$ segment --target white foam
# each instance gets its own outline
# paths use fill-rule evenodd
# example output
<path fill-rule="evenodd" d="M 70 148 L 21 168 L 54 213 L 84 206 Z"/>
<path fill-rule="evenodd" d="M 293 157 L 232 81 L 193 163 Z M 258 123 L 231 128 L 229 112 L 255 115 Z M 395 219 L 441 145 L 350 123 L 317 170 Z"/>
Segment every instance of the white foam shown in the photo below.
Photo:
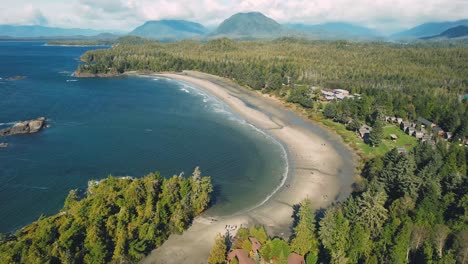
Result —
<path fill-rule="evenodd" d="M 247 126 L 252 129 L 264 136 L 268 140 L 279 146 L 281 150 L 282 154 L 282 158 L 285 164 L 284 171 L 281 177 L 280 184 L 275 187 L 273 191 L 269 194 L 261 201 L 255 205 L 251 207 L 236 213 L 233 215 L 241 214 L 250 211 L 259 207 L 263 205 L 271 199 L 285 184 L 289 174 L 289 161 L 288 154 L 284 145 L 278 140 L 270 134 L 258 128 L 244 119 L 239 115 L 231 110 L 229 106 L 221 100 L 215 96 L 207 92 L 201 88 L 195 86 L 179 80 L 168 79 L 182 85 L 184 88 L 181 89 L 188 89 L 196 91 L 196 95 L 203 97 L 203 102 L 206 103 L 210 102 L 211 110 L 216 113 L 226 115 L 228 120 L 236 122 L 241 125 Z"/>

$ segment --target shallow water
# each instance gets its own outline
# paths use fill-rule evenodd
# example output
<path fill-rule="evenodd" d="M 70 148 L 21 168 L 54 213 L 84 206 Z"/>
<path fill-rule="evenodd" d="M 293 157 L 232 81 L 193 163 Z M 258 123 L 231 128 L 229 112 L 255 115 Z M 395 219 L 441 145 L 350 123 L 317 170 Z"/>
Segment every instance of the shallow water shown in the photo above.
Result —
<path fill-rule="evenodd" d="M 80 55 L 92 47 L 59 47 L 45 46 L 38 42 L 0 42 L 0 123 L 7 123 L 43 116 L 49 118 L 51 127 L 35 134 L 3 137 L 0 141 L 9 143 L 9 148 L 0 149 L 0 232 L 12 231 L 36 219 L 42 214 L 50 215 L 57 212 L 61 207 L 69 189 L 85 188 L 88 180 L 102 178 L 109 174 L 140 176 L 158 169 L 165 177 L 184 172 L 188 176 L 195 166 L 200 166 L 203 173 L 212 177 L 216 191 L 215 196 L 216 202 L 210 214 L 230 214 L 252 206 L 264 200 L 281 181 L 287 163 L 281 146 L 270 137 L 249 125 L 228 109 L 226 105 L 198 89 L 186 84 L 162 78 L 147 78 L 137 77 L 102 79 L 77 79 L 69 76 L 76 67 Z M 24 80 L 7 81 L 8 76 L 28 76 Z"/>

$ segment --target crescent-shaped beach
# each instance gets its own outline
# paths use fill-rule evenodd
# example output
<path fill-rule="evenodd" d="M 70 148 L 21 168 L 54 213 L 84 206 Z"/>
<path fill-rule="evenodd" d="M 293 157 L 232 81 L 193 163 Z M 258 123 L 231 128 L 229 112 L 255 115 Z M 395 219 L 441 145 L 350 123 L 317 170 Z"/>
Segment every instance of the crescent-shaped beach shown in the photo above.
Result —
<path fill-rule="evenodd" d="M 188 83 L 206 91 L 221 100 L 248 122 L 254 126 L 269 134 L 282 143 L 286 150 L 289 163 L 288 173 L 287 177 L 272 194 L 259 204 L 254 204 L 245 210 L 230 216 L 221 216 L 211 215 L 209 211 L 203 215 L 195 219 L 191 227 L 181 235 L 173 235 L 161 246 L 144 259 L 141 263 L 206 263 L 216 234 L 229 232 L 233 235 L 239 227 L 260 224 L 265 226 L 269 234 L 289 238 L 292 222 L 293 206 L 299 203 L 305 198 L 309 198 L 316 209 L 323 208 L 338 200 L 347 197 L 351 191 L 351 187 L 355 177 L 356 157 L 337 135 L 331 133 L 317 124 L 307 121 L 298 114 L 285 108 L 282 102 L 272 97 L 240 87 L 229 80 L 203 73 L 187 71 L 182 73 L 165 73 L 152 75 L 171 79 Z"/>

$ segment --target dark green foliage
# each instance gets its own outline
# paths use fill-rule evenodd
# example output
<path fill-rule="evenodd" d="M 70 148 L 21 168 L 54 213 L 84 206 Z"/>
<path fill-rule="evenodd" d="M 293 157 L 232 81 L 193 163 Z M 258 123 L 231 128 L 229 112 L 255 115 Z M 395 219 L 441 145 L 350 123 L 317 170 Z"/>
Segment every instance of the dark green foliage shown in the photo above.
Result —
<path fill-rule="evenodd" d="M 294 237 L 291 242 L 291 251 L 295 252 L 303 256 L 309 253 L 309 254 L 318 255 L 318 244 L 317 239 L 315 233 L 315 228 L 314 213 L 311 202 L 310 200 L 306 199 L 301 203 L 297 217 L 298 217 L 298 224 L 294 228 Z"/>
<path fill-rule="evenodd" d="M 209 264 L 221 264 L 225 263 L 225 259 L 227 248 L 225 242 L 225 238 L 218 233 L 215 239 L 215 243 L 210 253 L 210 255 L 208 261 Z"/>
<path fill-rule="evenodd" d="M 312 101 L 306 91 L 297 88 L 293 83 L 300 83 L 307 87 L 311 85 L 329 88 L 342 88 L 362 95 L 360 100 L 346 99 L 336 105 L 336 111 L 326 117 L 343 121 L 356 119 L 373 124 L 371 117 L 375 109 L 379 109 L 379 113 L 411 120 L 421 116 L 438 124 L 446 131 L 454 132 L 457 139 L 468 135 L 468 107 L 467 100 L 458 100 L 460 94 L 468 94 L 468 77 L 467 73 L 468 50 L 465 46 L 409 45 L 374 43 L 324 42 L 305 41 L 284 38 L 270 42 L 235 42 L 227 39 L 213 40 L 203 44 L 192 41 L 185 41 L 161 44 L 156 43 L 143 45 L 116 45 L 112 49 L 90 51 L 83 55 L 82 60 L 86 63 L 79 67 L 78 71 L 88 73 L 106 73 L 115 74 L 127 71 L 171 71 L 196 70 L 232 79 L 253 89 L 263 89 L 285 97 L 306 107 L 310 107 Z"/>
<path fill-rule="evenodd" d="M 369 139 L 368 140 L 370 145 L 376 147 L 374 146 L 378 146 L 381 142 L 383 138 L 383 126 L 381 121 L 380 120 L 376 120 L 378 121 L 375 121 L 371 131 L 369 135 Z"/>
<path fill-rule="evenodd" d="M 9 239 L 0 242 L 0 263 L 106 263 L 112 261 L 119 262 L 134 262 L 140 259 L 162 243 L 172 233 L 179 233 L 186 229 L 193 217 L 207 208 L 212 187 L 209 177 L 201 177 L 197 167 L 192 177 L 185 179 L 179 176 L 166 179 L 162 178 L 157 172 L 138 179 L 109 177 L 98 182 L 91 180 L 86 196 L 79 200 L 76 190 L 70 192 L 60 213 L 49 217 L 43 217 L 20 230 Z"/>
<path fill-rule="evenodd" d="M 304 87 L 296 87 L 292 88 L 290 94 L 287 99 L 288 102 L 298 103 L 299 104 L 303 106 L 303 107 L 310 108 L 313 106 L 313 100 L 309 95 L 309 90 L 307 86 L 302 86 Z"/>

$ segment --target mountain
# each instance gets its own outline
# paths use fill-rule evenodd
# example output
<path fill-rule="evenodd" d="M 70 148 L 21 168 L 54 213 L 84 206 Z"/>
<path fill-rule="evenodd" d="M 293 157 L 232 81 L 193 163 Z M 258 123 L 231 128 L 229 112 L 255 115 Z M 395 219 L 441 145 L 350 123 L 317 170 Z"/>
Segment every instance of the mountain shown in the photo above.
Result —
<path fill-rule="evenodd" d="M 438 35 L 428 37 L 424 37 L 420 39 L 427 39 L 425 40 L 434 39 L 450 39 L 457 38 L 468 37 L 468 26 L 464 25 L 460 25 L 449 29 L 445 31 Z"/>
<path fill-rule="evenodd" d="M 236 38 L 254 38 L 273 37 L 281 35 L 283 32 L 283 27 L 278 23 L 274 20 L 258 12 L 250 12 L 246 13 L 238 13 L 233 15 L 227 19 L 222 22 L 214 32 L 213 35 L 218 36 L 226 36 Z"/>
<path fill-rule="evenodd" d="M 350 39 L 363 38 L 375 38 L 379 36 L 378 32 L 369 28 L 348 23 L 342 22 L 329 22 L 331 23 L 326 23 L 314 25 L 300 24 L 286 24 L 285 27 L 296 31 L 304 33 L 308 36 L 313 38 L 328 39 L 345 39 L 352 38 Z"/>
<path fill-rule="evenodd" d="M 157 21 L 149 21 L 138 27 L 128 34 L 131 35 L 160 40 L 178 40 L 183 39 L 203 36 L 207 33 L 207 29 L 201 24 L 189 21 L 181 20 L 161 20 Z"/>
<path fill-rule="evenodd" d="M 468 25 L 468 19 L 463 19 L 465 20 L 461 20 L 450 22 L 435 22 L 425 23 L 410 29 L 392 35 L 391 37 L 397 39 L 413 39 L 437 35 L 451 28 L 462 25 Z"/>
<path fill-rule="evenodd" d="M 27 26 L 5 25 L 0 25 L 0 36 L 6 36 L 14 38 L 29 38 L 52 37 L 59 37 L 82 36 L 93 36 L 106 32 L 104 31 L 94 30 L 90 29 L 68 28 L 49 27 L 41 26 Z"/>

